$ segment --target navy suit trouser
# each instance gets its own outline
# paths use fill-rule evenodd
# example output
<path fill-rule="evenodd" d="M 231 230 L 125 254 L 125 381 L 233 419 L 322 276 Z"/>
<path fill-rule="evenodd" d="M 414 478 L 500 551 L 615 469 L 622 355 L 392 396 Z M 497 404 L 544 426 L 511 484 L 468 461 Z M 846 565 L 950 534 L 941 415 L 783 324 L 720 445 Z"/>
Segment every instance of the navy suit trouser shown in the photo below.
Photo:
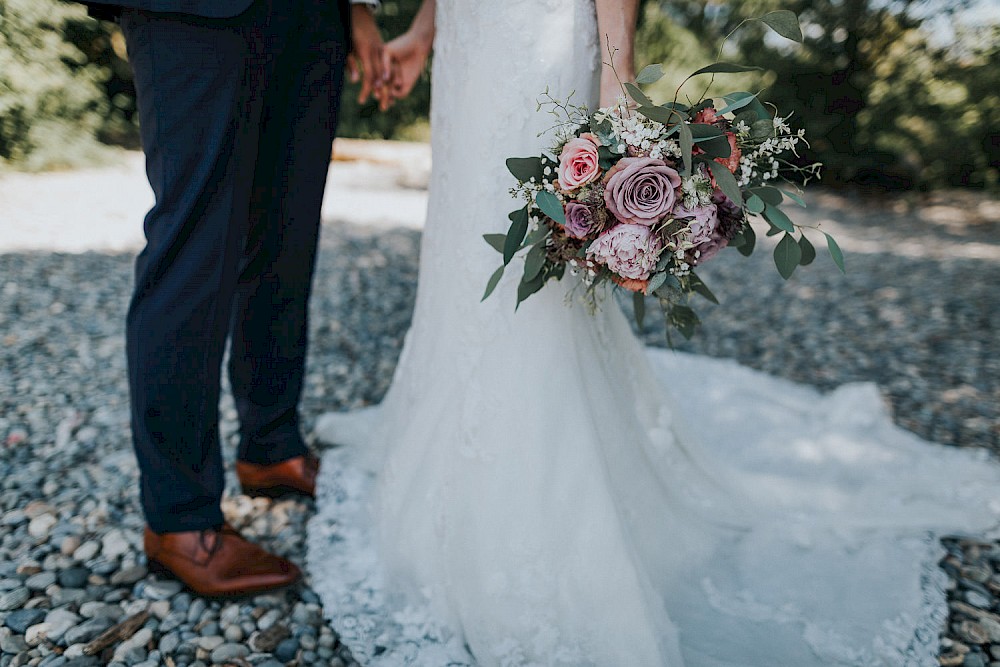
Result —
<path fill-rule="evenodd" d="M 134 292 L 128 313 L 126 333 L 133 439 L 141 476 L 141 501 L 148 524 L 156 532 L 198 530 L 220 525 L 224 475 L 218 423 L 221 368 L 227 338 L 230 342 L 229 376 L 240 421 L 239 459 L 258 464 L 275 463 L 305 453 L 296 410 L 302 390 L 307 343 L 307 305 L 315 262 L 322 200 L 335 129 L 347 42 L 338 3 L 315 0 L 257 0 L 247 12 L 229 20 L 125 10 L 121 20 L 135 77 L 146 170 L 156 201 L 145 220 L 146 246 L 136 260 Z"/>

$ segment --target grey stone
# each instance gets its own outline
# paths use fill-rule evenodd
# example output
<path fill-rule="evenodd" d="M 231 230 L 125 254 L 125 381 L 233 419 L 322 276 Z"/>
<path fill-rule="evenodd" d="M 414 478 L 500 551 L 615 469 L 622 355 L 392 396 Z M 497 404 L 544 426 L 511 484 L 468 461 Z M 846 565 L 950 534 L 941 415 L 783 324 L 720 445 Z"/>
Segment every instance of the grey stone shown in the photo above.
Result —
<path fill-rule="evenodd" d="M 129 543 L 123 531 L 119 529 L 112 529 L 103 536 L 101 540 L 101 553 L 104 558 L 113 560 L 127 553 L 131 548 Z"/>
<path fill-rule="evenodd" d="M 28 650 L 28 645 L 20 635 L 14 634 L 7 632 L 0 632 L 0 651 L 10 654 L 17 654 Z"/>
<path fill-rule="evenodd" d="M 193 624 L 194 624 L 200 621 L 207 608 L 205 600 L 201 598 L 194 599 L 187 611 L 187 622 Z"/>
<path fill-rule="evenodd" d="M 982 655 L 978 653 L 968 653 L 965 657 L 962 667 L 986 667 L 986 662 Z"/>
<path fill-rule="evenodd" d="M 44 622 L 49 626 L 47 637 L 50 641 L 59 642 L 68 631 L 81 622 L 81 617 L 74 613 L 64 609 L 55 609 L 47 614 Z"/>
<path fill-rule="evenodd" d="M 110 583 L 115 586 L 132 585 L 147 576 L 148 570 L 146 566 L 140 565 L 134 565 L 120 570 L 112 574 L 110 578 Z"/>
<path fill-rule="evenodd" d="M 85 643 L 90 641 L 98 636 L 112 626 L 115 623 L 109 618 L 105 616 L 90 619 L 67 630 L 64 636 L 64 641 L 68 644 Z"/>
<path fill-rule="evenodd" d="M 171 631 L 181 626 L 186 621 L 186 616 L 184 612 L 180 611 L 171 611 L 162 621 L 159 629 L 161 633 Z"/>
<path fill-rule="evenodd" d="M 210 652 L 224 643 L 224 638 L 217 635 L 213 635 L 211 636 L 204 636 L 200 638 L 197 643 L 200 648 Z"/>
<path fill-rule="evenodd" d="M 298 641 L 293 638 L 289 638 L 281 640 L 274 650 L 274 654 L 277 659 L 283 662 L 290 662 L 295 658 L 299 648 Z"/>
<path fill-rule="evenodd" d="M 224 632 L 224 636 L 227 642 L 241 642 L 244 638 L 244 633 L 240 626 L 233 624 L 225 628 Z"/>
<path fill-rule="evenodd" d="M 10 613 L 4 620 L 5 625 L 15 633 L 23 635 L 30 626 L 41 622 L 45 619 L 46 611 L 39 609 L 21 609 Z"/>
<path fill-rule="evenodd" d="M 101 547 L 98 542 L 92 540 L 82 543 L 73 553 L 73 558 L 82 562 L 87 561 L 95 557 L 99 552 Z"/>
<path fill-rule="evenodd" d="M 72 567 L 59 573 L 58 579 L 59 585 L 68 588 L 84 588 L 87 584 L 87 579 L 90 575 L 90 570 L 84 567 Z"/>
<path fill-rule="evenodd" d="M 25 585 L 29 590 L 42 591 L 56 582 L 57 578 L 56 572 L 44 571 L 28 577 L 25 581 Z"/>
<path fill-rule="evenodd" d="M 30 591 L 26 587 L 22 587 L 6 592 L 0 596 L 0 611 L 9 611 L 21 607 L 30 597 Z"/>
<path fill-rule="evenodd" d="M 163 654 L 168 655 L 172 654 L 180 644 L 180 638 L 178 634 L 173 632 L 171 632 L 161 636 L 158 646 L 159 651 Z"/>
<path fill-rule="evenodd" d="M 158 581 L 147 581 L 143 587 L 142 596 L 152 600 L 159 600 L 168 599 L 179 593 L 183 589 L 183 585 L 179 582 L 174 580 L 162 580 Z"/>
<path fill-rule="evenodd" d="M 215 663 L 221 663 L 233 660 L 239 658 L 243 658 L 250 654 L 250 649 L 242 644 L 230 643 L 224 643 L 213 650 L 211 654 L 211 660 Z"/>

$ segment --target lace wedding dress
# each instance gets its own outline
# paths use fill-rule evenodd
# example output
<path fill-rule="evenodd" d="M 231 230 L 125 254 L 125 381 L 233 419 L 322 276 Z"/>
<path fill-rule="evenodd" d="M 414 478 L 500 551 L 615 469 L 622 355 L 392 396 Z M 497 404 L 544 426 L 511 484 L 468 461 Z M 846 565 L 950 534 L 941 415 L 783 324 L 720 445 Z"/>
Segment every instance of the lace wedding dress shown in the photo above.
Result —
<path fill-rule="evenodd" d="M 870 666 L 933 665 L 946 611 L 937 534 L 991 529 L 1000 519 L 1000 468 L 984 454 L 930 445 L 893 426 L 872 385 L 850 385 L 826 395 L 725 362 L 642 348 L 611 299 L 595 314 L 566 298 L 572 280 L 549 285 L 514 312 L 515 269 L 486 303 L 479 300 L 498 257 L 480 235 L 505 228 L 511 180 L 503 165 L 507 156 L 537 154 L 548 119 L 534 110 L 541 91 L 595 102 L 600 50 L 592 0 L 438 1 L 432 118 L 434 164 L 415 315 L 391 389 L 381 405 L 360 412 L 326 415 L 317 426 L 321 439 L 338 444 L 324 456 L 317 513 L 310 525 L 308 567 L 333 627 L 363 665 L 567 665 L 700 667 L 849 665 Z"/>

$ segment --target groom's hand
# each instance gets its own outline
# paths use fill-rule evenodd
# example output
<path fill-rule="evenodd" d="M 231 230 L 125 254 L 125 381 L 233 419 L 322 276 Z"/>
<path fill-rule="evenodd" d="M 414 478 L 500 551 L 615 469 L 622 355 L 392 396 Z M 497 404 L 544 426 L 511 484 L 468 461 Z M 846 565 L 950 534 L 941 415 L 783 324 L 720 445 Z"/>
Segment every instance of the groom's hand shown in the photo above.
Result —
<path fill-rule="evenodd" d="M 353 49 L 348 59 L 348 66 L 351 82 L 362 82 L 358 100 L 359 104 L 365 103 L 371 95 L 378 99 L 383 110 L 388 106 L 389 101 L 386 93 L 382 66 L 383 58 L 383 41 L 370 6 L 363 4 L 353 4 L 351 8 L 352 14 L 352 35 Z"/>

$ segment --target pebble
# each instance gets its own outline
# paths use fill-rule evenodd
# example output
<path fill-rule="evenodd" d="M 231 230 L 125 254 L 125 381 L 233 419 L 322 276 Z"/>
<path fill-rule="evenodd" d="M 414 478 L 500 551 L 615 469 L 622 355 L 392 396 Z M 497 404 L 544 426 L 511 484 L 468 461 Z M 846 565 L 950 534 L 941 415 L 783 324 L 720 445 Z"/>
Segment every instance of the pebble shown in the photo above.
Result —
<path fill-rule="evenodd" d="M 162 580 L 158 581 L 147 581 L 143 589 L 143 597 L 153 600 L 163 600 L 168 599 L 179 593 L 183 589 L 183 585 L 179 582 L 174 580 Z"/>
<path fill-rule="evenodd" d="M 140 565 L 135 565 L 120 570 L 112 574 L 110 580 L 111 584 L 117 586 L 134 584 L 147 576 L 148 572 L 146 566 Z"/>
<path fill-rule="evenodd" d="M 97 637 L 113 625 L 113 621 L 106 617 L 99 617 L 90 619 L 67 630 L 64 636 L 65 643 L 69 644 L 86 643 Z"/>
<path fill-rule="evenodd" d="M 58 581 L 56 573 L 50 571 L 46 572 L 43 571 L 28 578 L 25 582 L 25 586 L 31 590 L 40 591 L 45 589 Z"/>
<path fill-rule="evenodd" d="M 299 647 L 298 641 L 293 638 L 287 638 L 278 643 L 278 644 L 274 651 L 274 654 L 277 659 L 283 662 L 289 662 L 294 660 Z"/>
<path fill-rule="evenodd" d="M 104 535 L 101 541 L 101 555 L 107 559 L 114 559 L 118 558 L 126 553 L 130 550 L 130 546 L 123 532 L 118 529 L 112 529 Z"/>
<path fill-rule="evenodd" d="M 57 518 L 49 514 L 43 514 L 31 520 L 28 527 L 28 532 L 31 537 L 38 539 L 42 539 L 47 537 L 50 531 L 58 522 Z"/>
<path fill-rule="evenodd" d="M 22 606 L 30 597 L 30 591 L 23 587 L 12 590 L 0 595 L 0 612 L 16 609 Z"/>
<path fill-rule="evenodd" d="M 49 627 L 47 635 L 51 641 L 57 642 L 72 628 L 83 620 L 80 616 L 72 612 L 65 609 L 55 609 L 46 615 L 44 623 Z"/>
<path fill-rule="evenodd" d="M 86 541 L 73 551 L 72 557 L 76 560 L 82 562 L 88 561 L 96 556 L 100 551 L 101 547 L 99 543 L 95 541 Z"/>
<path fill-rule="evenodd" d="M 222 663 L 246 657 L 250 653 L 250 649 L 242 644 L 232 643 L 225 643 L 220 645 L 212 651 L 211 656 L 212 663 Z"/>
<path fill-rule="evenodd" d="M 114 653 L 114 659 L 133 664 L 145 660 L 147 655 L 144 646 L 152 640 L 153 636 L 152 630 L 148 628 L 141 628 L 130 638 L 119 644 Z"/>

